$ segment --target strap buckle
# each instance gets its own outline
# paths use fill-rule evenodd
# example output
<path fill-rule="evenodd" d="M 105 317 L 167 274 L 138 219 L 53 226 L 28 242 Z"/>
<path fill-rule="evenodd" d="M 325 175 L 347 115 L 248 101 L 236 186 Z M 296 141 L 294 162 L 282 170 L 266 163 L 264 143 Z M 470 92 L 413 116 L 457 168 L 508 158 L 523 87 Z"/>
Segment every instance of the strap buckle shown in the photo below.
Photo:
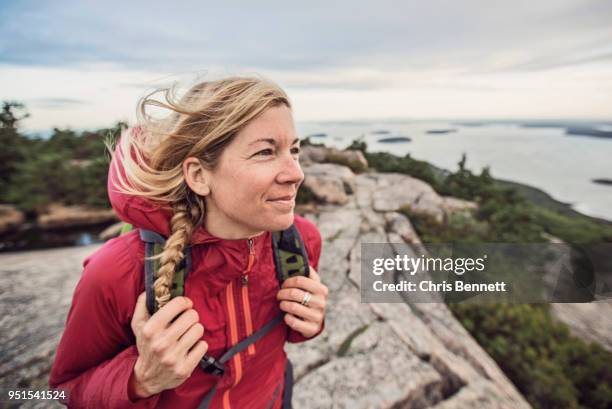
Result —
<path fill-rule="evenodd" d="M 218 361 L 213 357 L 206 355 L 200 360 L 200 367 L 206 372 L 210 374 L 221 376 L 224 374 L 224 365 Z"/>

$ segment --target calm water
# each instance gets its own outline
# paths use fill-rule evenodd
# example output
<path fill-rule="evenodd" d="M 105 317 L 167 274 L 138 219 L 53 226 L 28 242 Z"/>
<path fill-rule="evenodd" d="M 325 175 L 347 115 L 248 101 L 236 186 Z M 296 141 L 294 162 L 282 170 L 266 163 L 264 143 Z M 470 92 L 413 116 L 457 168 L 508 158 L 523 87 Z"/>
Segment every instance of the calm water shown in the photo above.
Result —
<path fill-rule="evenodd" d="M 445 122 L 379 123 L 344 122 L 340 123 L 297 123 L 297 129 L 301 137 L 316 133 L 326 133 L 327 137 L 310 139 L 317 142 L 323 142 L 328 146 L 344 148 L 354 139 L 363 136 L 369 151 L 385 151 L 401 156 L 410 153 L 412 157 L 427 161 L 439 167 L 454 171 L 464 151 L 467 156 L 466 168 L 479 173 L 484 166 L 489 166 L 493 177 L 527 184 L 543 190 L 557 200 L 571 204 L 574 209 L 586 214 L 612 220 L 612 186 L 594 183 L 590 180 L 599 178 L 612 179 L 612 139 L 564 135 L 565 128 L 530 128 L 507 124 L 491 124 L 479 126 L 466 126 L 450 124 Z M 412 138 L 411 142 L 395 143 L 377 143 L 378 139 L 393 136 L 406 136 Z M 427 134 L 426 130 L 455 128 L 457 132 L 445 134 Z M 389 134 L 372 134 L 382 130 L 389 131 Z"/>

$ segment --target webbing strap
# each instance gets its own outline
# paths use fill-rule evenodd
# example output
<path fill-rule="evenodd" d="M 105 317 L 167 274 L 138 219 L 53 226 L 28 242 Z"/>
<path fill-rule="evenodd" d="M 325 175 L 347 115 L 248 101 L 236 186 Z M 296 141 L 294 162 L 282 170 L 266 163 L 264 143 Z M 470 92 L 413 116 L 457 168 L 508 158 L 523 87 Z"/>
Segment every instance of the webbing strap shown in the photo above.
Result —
<path fill-rule="evenodd" d="M 209 406 L 215 393 L 217 388 L 217 384 L 216 383 L 213 387 L 205 397 L 198 407 L 198 409 L 207 409 Z"/>
<path fill-rule="evenodd" d="M 248 337 L 244 339 L 235 345 L 224 354 L 217 361 L 223 364 L 230 360 L 235 355 L 257 341 L 268 333 L 277 325 L 282 321 L 285 313 L 281 312 L 275 317 L 257 331 Z M 207 409 L 216 391 L 218 382 L 208 393 L 200 404 L 199 409 Z"/>
<path fill-rule="evenodd" d="M 145 242 L 145 281 L 146 301 L 146 305 L 150 315 L 153 315 L 155 312 L 155 299 L 154 288 L 155 274 L 154 261 L 149 258 L 155 254 L 155 248 L 154 250 L 155 242 Z"/>
<path fill-rule="evenodd" d="M 219 360 L 222 363 L 229 361 L 234 355 L 240 352 L 249 346 L 257 341 L 268 333 L 278 324 L 282 321 L 285 314 L 284 312 L 280 312 L 276 317 L 271 320 L 257 331 L 251 335 L 235 345 L 222 356 Z"/>
<path fill-rule="evenodd" d="M 281 285 L 287 279 L 295 275 L 301 275 L 309 277 L 309 267 L 306 249 L 300 234 L 295 225 L 291 225 L 290 228 L 283 231 L 277 231 L 272 233 L 272 242 L 275 267 L 278 281 Z"/>
<path fill-rule="evenodd" d="M 162 236 L 156 232 L 150 230 L 142 229 L 143 228 L 139 229 L 140 233 L 140 237 L 142 241 L 149 243 L 155 243 L 164 244 L 165 240 L 163 236 Z"/>
<path fill-rule="evenodd" d="M 284 387 L 282 399 L 282 409 L 292 409 L 292 393 L 294 380 L 293 371 L 293 367 L 292 363 L 288 357 L 286 363 L 284 378 Z"/>
<path fill-rule="evenodd" d="M 144 262 L 145 266 L 145 278 L 146 306 L 151 316 L 156 312 L 155 296 L 154 291 L 154 285 L 156 272 L 159 268 L 159 260 L 151 260 L 150 258 L 160 253 L 163 249 L 165 242 L 164 237 L 153 231 L 144 229 L 140 229 L 140 235 L 141 239 L 145 244 L 145 258 Z M 184 251 L 185 257 L 182 263 L 178 267 L 178 271 L 174 273 L 171 291 L 172 297 L 178 294 L 182 295 L 184 292 L 184 284 L 192 267 L 191 250 L 191 246 L 185 246 Z"/>

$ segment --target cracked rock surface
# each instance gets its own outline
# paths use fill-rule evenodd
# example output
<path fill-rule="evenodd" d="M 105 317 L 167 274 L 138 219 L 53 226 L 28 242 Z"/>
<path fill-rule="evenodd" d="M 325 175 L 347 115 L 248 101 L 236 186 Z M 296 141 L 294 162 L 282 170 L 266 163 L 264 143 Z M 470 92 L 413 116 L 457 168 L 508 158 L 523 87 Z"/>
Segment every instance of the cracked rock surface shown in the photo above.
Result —
<path fill-rule="evenodd" d="M 17 388 L 48 389 L 47 381 L 57 345 L 60 339 L 72 298 L 72 294 L 81 273 L 83 260 L 97 249 L 99 245 L 10 253 L 0 255 L 0 329 L 0 388 Z M 64 406 L 52 401 L 35 401 L 13 406 L 5 401 L 0 403 L 1 408 L 25 407 L 30 408 L 64 408 Z"/>
<path fill-rule="evenodd" d="M 420 241 L 408 219 L 396 210 L 405 205 L 441 218 L 450 207 L 447 200 L 409 176 L 371 173 L 354 176 L 352 193 L 343 205 L 322 205 L 306 216 L 318 225 L 324 242 L 319 268 L 322 279 L 329 289 L 325 331 L 313 340 L 298 344 L 286 344 L 285 348 L 294 365 L 293 405 L 296 409 L 323 408 L 500 408 L 517 409 L 530 407 L 495 363 L 452 315 L 444 304 L 360 303 L 360 242 L 402 242 L 419 246 Z M 2 331 L 0 335 L 0 383 L 2 387 L 46 388 L 48 374 L 70 304 L 74 288 L 80 276 L 82 261 L 99 246 L 89 246 L 7 254 L 0 255 L 0 299 Z M 21 407 L 63 407 L 50 401 Z M 453 206 L 463 208 L 471 205 L 453 202 Z"/>
<path fill-rule="evenodd" d="M 528 404 L 495 363 L 453 316 L 444 304 L 360 303 L 361 266 L 360 261 L 361 242 L 403 242 L 410 245 L 419 245 L 420 241 L 409 220 L 397 210 L 405 205 L 440 218 L 448 210 L 447 201 L 420 181 L 405 175 L 369 173 L 355 176 L 355 191 L 344 205 L 322 205 L 313 213 L 305 215 L 320 228 L 324 243 L 319 267 L 322 280 L 329 289 L 325 331 L 315 339 L 301 344 L 286 344 L 285 349 L 293 363 L 296 381 L 293 394 L 295 408 L 509 408 L 530 408 Z"/>

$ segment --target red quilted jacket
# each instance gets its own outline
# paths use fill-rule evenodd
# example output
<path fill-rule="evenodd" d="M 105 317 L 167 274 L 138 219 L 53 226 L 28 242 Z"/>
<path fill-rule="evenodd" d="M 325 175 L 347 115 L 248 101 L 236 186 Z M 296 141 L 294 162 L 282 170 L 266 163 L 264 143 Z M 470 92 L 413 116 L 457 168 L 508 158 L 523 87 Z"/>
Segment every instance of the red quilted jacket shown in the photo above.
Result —
<path fill-rule="evenodd" d="M 135 230 L 125 235 L 110 240 L 85 260 L 82 275 L 76 287 L 63 334 L 57 350 L 49 381 L 50 387 L 66 389 L 69 393 L 68 406 L 76 408 L 197 408 L 204 396 L 221 379 L 209 408 L 268 408 L 277 387 L 283 390 L 286 355 L 283 347 L 285 342 L 301 342 L 307 339 L 292 330 L 283 322 L 264 337 L 232 358 L 226 365 L 226 371 L 221 377 L 206 373 L 197 366 L 186 381 L 176 388 L 135 402 L 129 400 L 127 388 L 138 354 L 130 324 L 137 297 L 144 289 L 144 246 Z M 192 236 L 192 269 L 185 283 L 185 296 L 191 299 L 205 329 L 203 338 L 209 345 L 208 354 L 217 358 L 237 343 L 259 329 L 281 312 L 276 298 L 279 288 L 275 273 L 270 233 L 266 232 L 253 239 L 254 260 L 249 270 L 249 247 L 246 239 L 230 240 L 221 239 L 200 228 Z M 112 165 L 108 181 L 108 191 L 112 206 L 122 220 L 139 227 L 155 231 L 167 237 L 169 232 L 170 210 L 153 206 L 147 199 L 117 193 L 112 189 L 116 176 Z M 310 264 L 317 270 L 321 247 L 320 235 L 314 223 L 296 215 L 294 222 L 301 234 L 308 252 Z M 280 409 L 282 393 L 277 393 L 272 408 Z M 242 284 L 242 274 L 248 274 L 248 284 Z"/>

